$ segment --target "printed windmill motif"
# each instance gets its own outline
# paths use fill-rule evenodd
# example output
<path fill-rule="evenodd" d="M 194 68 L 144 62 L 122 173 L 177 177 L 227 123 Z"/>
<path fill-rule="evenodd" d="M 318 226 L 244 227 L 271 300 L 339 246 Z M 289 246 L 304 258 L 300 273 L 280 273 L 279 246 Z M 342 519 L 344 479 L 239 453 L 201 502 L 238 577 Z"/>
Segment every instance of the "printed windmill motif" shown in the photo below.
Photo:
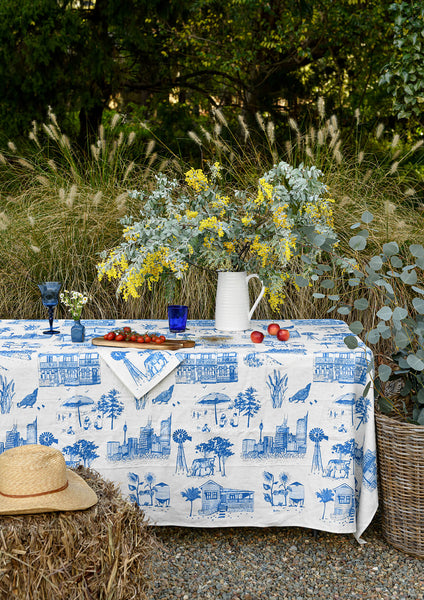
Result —
<path fill-rule="evenodd" d="M 313 455 L 311 473 L 323 473 L 323 467 L 321 454 L 320 443 L 324 440 L 328 440 L 328 436 L 326 436 L 321 428 L 318 427 L 311 430 L 309 434 L 309 437 L 312 442 L 314 442 L 314 451 Z"/>

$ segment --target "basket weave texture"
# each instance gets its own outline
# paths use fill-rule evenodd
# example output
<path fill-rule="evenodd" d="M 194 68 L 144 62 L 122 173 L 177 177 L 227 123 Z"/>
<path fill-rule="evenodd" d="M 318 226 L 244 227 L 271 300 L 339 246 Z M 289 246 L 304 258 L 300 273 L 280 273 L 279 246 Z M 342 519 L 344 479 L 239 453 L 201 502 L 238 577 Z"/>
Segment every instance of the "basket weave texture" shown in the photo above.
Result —
<path fill-rule="evenodd" d="M 384 537 L 394 547 L 409 554 L 420 557 L 424 557 L 424 427 L 403 422 L 380 413 L 376 411 L 375 416 L 376 422 L 377 438 L 380 504 L 382 509 L 382 524 Z"/>
<path fill-rule="evenodd" d="M 158 543 L 151 532 L 143 513 L 137 506 L 126 501 L 113 483 L 105 481 L 95 472 L 80 466 L 75 470 L 98 495 L 99 501 L 95 506 L 83 511 L 56 512 L 32 515 L 0 516 L 0 599 L 33 600 L 146 600 L 150 585 L 153 555 Z"/>

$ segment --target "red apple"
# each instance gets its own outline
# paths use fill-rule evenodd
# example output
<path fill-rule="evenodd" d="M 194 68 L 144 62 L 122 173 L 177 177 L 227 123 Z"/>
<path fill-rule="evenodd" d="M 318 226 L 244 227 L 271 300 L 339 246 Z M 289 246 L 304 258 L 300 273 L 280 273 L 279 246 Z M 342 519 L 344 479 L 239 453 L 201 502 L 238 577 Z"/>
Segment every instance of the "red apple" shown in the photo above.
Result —
<path fill-rule="evenodd" d="M 276 335 L 277 335 L 277 339 L 281 341 L 286 341 L 288 340 L 290 336 L 290 332 L 286 329 L 279 329 L 279 330 Z"/>
<path fill-rule="evenodd" d="M 262 332 L 258 331 L 252 331 L 250 335 L 251 339 L 252 342 L 256 343 L 260 343 L 262 342 L 264 338 L 264 334 Z"/>
<path fill-rule="evenodd" d="M 277 334 L 280 329 L 280 325 L 279 327 L 278 323 L 272 323 L 270 324 L 269 324 L 267 329 L 269 334 L 272 335 L 277 335 Z"/>

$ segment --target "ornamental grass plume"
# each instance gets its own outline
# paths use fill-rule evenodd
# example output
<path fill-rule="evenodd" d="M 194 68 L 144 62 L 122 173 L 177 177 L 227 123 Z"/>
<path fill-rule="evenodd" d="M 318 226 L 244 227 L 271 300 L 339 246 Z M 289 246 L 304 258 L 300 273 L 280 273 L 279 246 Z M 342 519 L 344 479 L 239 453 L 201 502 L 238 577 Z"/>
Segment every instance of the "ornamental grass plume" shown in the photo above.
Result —
<path fill-rule="evenodd" d="M 259 178 L 255 194 L 249 190 L 229 190 L 222 187 L 220 163 L 213 164 L 208 175 L 203 170 L 191 168 L 185 174 L 185 183 L 169 178 L 162 173 L 156 175 L 156 188 L 151 192 L 135 191 L 130 193 L 131 198 L 140 200 L 140 217 L 128 216 L 121 219 L 123 239 L 118 246 L 102 253 L 102 260 L 97 266 L 99 279 L 118 280 L 118 291 L 125 300 L 138 297 L 144 284 L 150 289 L 158 280 L 172 276 L 180 280 L 191 265 L 212 271 L 245 271 L 258 274 L 267 289 L 267 297 L 272 310 L 278 309 L 284 301 L 286 282 L 291 279 L 296 285 L 296 276 L 305 281 L 311 266 L 319 261 L 323 252 L 331 250 L 337 241 L 333 228 L 332 200 L 328 198 L 326 186 L 320 181 L 322 174 L 316 167 L 299 166 L 295 168 L 284 162 L 280 162 Z M 294 259 L 300 257 L 297 266 L 303 265 L 297 273 Z"/>

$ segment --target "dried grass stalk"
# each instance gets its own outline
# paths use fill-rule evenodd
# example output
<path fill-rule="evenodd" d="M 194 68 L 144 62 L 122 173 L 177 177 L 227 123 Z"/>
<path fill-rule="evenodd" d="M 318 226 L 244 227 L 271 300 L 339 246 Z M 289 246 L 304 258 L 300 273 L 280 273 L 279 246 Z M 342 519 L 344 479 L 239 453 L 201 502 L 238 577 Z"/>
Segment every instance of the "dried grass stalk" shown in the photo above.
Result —
<path fill-rule="evenodd" d="M 120 600 L 146 600 L 151 578 L 152 556 L 159 544 L 148 526 L 143 513 L 137 506 L 126 501 L 113 483 L 102 480 L 98 474 L 82 466 L 75 470 L 92 487 L 99 497 L 97 505 L 85 511 L 64 512 L 0 517 L 0 597 L 22 600 Z"/>

